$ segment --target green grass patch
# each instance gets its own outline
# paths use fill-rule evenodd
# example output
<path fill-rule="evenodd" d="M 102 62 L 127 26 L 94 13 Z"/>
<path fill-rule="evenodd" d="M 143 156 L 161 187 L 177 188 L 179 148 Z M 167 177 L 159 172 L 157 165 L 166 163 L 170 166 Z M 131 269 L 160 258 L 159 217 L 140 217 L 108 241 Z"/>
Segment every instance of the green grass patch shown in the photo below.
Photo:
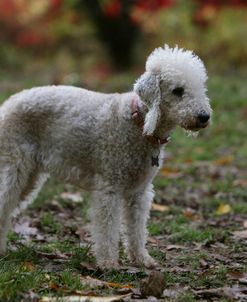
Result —
<path fill-rule="evenodd" d="M 44 213 L 41 217 L 41 225 L 44 230 L 44 231 L 54 233 L 59 233 L 61 231 L 62 227 L 60 223 L 56 222 L 55 218 L 54 217 L 51 213 Z"/>
<path fill-rule="evenodd" d="M 199 276 L 197 272 L 191 270 L 185 271 L 181 273 L 177 273 L 165 272 L 164 275 L 168 286 L 173 286 L 171 285 L 179 284 L 184 286 L 188 285 L 192 287 L 193 289 L 203 287 L 211 288 L 215 288 L 220 287 L 225 285 L 227 274 L 227 270 L 228 269 L 223 266 L 220 267 L 215 269 L 209 269 Z"/>
<path fill-rule="evenodd" d="M 180 228 L 179 232 L 173 233 L 170 238 L 172 242 L 177 243 L 187 242 L 188 243 L 197 242 L 201 242 L 212 241 L 214 237 L 215 233 L 213 229 L 200 230 L 192 228 L 192 227 L 187 226 L 185 227 Z"/>

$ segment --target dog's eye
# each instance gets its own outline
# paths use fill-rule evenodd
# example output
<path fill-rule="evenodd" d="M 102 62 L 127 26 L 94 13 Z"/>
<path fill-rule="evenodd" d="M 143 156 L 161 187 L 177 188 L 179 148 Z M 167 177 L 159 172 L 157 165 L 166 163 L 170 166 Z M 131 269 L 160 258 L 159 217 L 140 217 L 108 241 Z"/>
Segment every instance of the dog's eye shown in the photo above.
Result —
<path fill-rule="evenodd" d="M 184 93 L 184 88 L 182 87 L 176 87 L 176 88 L 172 90 L 172 93 L 177 96 L 180 97 L 182 97 Z"/>

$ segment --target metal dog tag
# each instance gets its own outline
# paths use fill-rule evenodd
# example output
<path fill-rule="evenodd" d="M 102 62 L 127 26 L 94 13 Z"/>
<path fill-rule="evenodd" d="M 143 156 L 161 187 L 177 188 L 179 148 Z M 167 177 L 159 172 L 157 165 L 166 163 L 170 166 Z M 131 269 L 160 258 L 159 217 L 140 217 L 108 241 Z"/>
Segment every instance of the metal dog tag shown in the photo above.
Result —
<path fill-rule="evenodd" d="M 159 164 L 159 156 L 152 156 L 151 159 L 151 165 L 153 166 L 157 166 L 158 168 Z"/>

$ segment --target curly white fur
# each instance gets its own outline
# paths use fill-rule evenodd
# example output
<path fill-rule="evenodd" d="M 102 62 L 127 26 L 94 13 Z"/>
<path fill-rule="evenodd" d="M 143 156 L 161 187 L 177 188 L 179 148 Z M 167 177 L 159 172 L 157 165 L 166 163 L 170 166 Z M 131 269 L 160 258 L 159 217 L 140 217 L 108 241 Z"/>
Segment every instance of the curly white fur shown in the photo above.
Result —
<path fill-rule="evenodd" d="M 145 73 L 136 81 L 133 92 L 118 94 L 105 94 L 67 86 L 53 86 L 41 87 L 25 90 L 9 98 L 0 108 L 0 252 L 4 253 L 6 249 L 6 235 L 9 229 L 12 214 L 32 199 L 49 174 L 92 192 L 92 198 L 90 214 L 92 239 L 98 264 L 102 267 L 110 267 L 117 266 L 121 223 L 126 241 L 126 246 L 130 259 L 138 264 L 143 263 L 148 267 L 155 264 L 145 248 L 147 233 L 146 226 L 153 197 L 152 181 L 160 168 L 151 165 L 151 157 L 161 152 L 158 164 L 162 165 L 162 147 L 151 143 L 143 136 L 146 134 L 160 136 L 166 136 L 178 125 L 186 129 L 196 131 L 208 124 L 198 121 L 199 114 L 210 115 L 211 111 L 205 88 L 206 72 L 202 61 L 191 52 L 165 46 L 154 51 L 147 60 Z M 139 108 L 145 120 L 143 132 L 133 121 L 131 115 L 131 105 L 133 98 L 139 98 Z M 184 91 L 180 97 L 173 90 L 178 87 Z"/>

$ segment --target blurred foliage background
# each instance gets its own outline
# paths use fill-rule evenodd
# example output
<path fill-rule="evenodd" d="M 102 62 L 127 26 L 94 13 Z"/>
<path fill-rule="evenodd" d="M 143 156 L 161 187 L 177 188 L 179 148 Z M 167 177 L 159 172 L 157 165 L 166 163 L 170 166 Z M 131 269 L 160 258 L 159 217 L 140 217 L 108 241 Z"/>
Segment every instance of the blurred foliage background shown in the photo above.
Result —
<path fill-rule="evenodd" d="M 153 49 L 166 43 L 172 46 L 177 45 L 181 47 L 192 49 L 205 61 L 207 67 L 211 73 L 224 74 L 245 74 L 247 69 L 247 0 L 241 0 L 95 0 L 0 0 L 0 89 L 5 91 L 18 89 L 19 79 L 32 78 L 30 85 L 37 84 L 71 84 L 106 91 L 118 90 L 122 91 L 131 89 L 134 80 L 143 69 L 145 60 L 148 55 Z"/>

